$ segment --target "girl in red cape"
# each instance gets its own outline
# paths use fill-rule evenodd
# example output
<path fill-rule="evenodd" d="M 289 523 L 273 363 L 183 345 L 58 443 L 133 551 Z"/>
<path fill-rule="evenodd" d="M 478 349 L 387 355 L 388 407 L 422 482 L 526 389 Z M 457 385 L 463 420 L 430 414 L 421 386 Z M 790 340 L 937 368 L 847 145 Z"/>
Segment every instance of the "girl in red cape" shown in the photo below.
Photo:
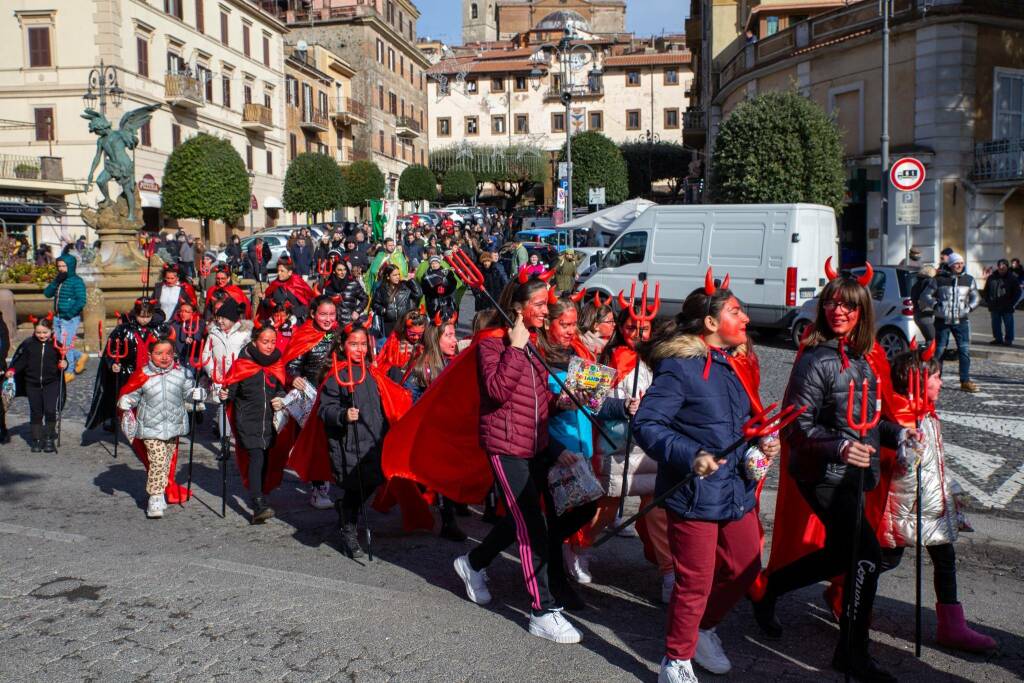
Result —
<path fill-rule="evenodd" d="M 204 306 L 204 317 L 208 322 L 213 319 L 216 307 L 214 303 L 218 292 L 222 292 L 228 297 L 234 300 L 243 312 L 243 318 L 252 318 L 252 311 L 251 302 L 242 289 L 231 282 L 231 272 L 228 264 L 220 264 L 214 267 L 214 286 L 207 290 Z"/>
<path fill-rule="evenodd" d="M 132 443 L 133 450 L 147 469 L 146 491 L 148 495 L 147 518 L 161 518 L 169 503 L 183 503 L 188 497 L 188 491 L 175 482 L 179 437 L 189 433 L 188 411 L 194 402 L 205 400 L 205 392 L 196 386 L 191 374 L 176 364 L 173 340 L 161 337 L 150 346 L 148 363 L 143 367 L 138 368 L 121 390 L 117 406 L 121 412 L 133 411 L 138 427 Z"/>
<path fill-rule="evenodd" d="M 251 524 L 263 524 L 275 514 L 265 497 L 281 483 L 287 458 L 287 450 L 274 448 L 277 437 L 274 418 L 275 413 L 283 409 L 286 379 L 281 353 L 276 347 L 276 331 L 272 326 L 254 328 L 250 343 L 244 346 L 224 381 L 220 393 L 221 399 L 226 402 L 228 420 L 235 437 L 235 455 L 242 481 L 250 496 L 252 511 Z"/>
<path fill-rule="evenodd" d="M 428 322 L 428 318 L 422 309 L 413 309 L 405 313 L 388 336 L 376 357 L 376 365 L 395 382 L 401 384 L 408 375 L 414 361 L 419 358 L 423 350 L 423 341 Z"/>
<path fill-rule="evenodd" d="M 835 669 L 863 681 L 896 681 L 892 675 L 880 668 L 868 653 L 870 621 L 881 562 L 880 547 L 867 515 L 859 520 L 860 536 L 852 543 L 858 523 L 856 516 L 857 499 L 879 482 L 879 449 L 883 444 L 894 448 L 902 438 L 900 426 L 884 419 L 863 438 L 846 421 L 850 382 L 860 392 L 864 380 L 868 381 L 868 415 L 854 415 L 863 422 L 873 419 L 877 399 L 884 399 L 889 374 L 880 374 L 869 359 L 875 347 L 875 323 L 872 299 L 866 285 L 870 277 L 870 268 L 863 283 L 849 275 L 832 277 L 819 296 L 816 317 L 793 368 L 783 405 L 807 406 L 807 410 L 782 432 L 788 450 L 783 457 L 771 561 L 762 599 L 753 603 L 755 619 L 768 637 L 780 637 L 783 628 L 774 615 L 777 598 L 789 592 L 849 572 L 854 544 L 858 549 L 856 577 L 845 576 L 845 594 L 858 596 L 840 618 L 840 638 L 831 663 Z M 815 527 L 798 521 L 808 507 L 824 527 L 823 545 Z M 863 470 L 864 490 L 858 490 L 859 470 Z"/>
<path fill-rule="evenodd" d="M 270 318 L 276 305 L 290 303 L 294 314 L 300 321 L 304 321 L 309 315 L 309 306 L 315 295 L 313 291 L 303 278 L 293 273 L 294 265 L 291 259 L 286 255 L 282 255 L 277 262 L 277 278 L 266 290 L 260 306 L 259 316 L 262 321 Z"/>

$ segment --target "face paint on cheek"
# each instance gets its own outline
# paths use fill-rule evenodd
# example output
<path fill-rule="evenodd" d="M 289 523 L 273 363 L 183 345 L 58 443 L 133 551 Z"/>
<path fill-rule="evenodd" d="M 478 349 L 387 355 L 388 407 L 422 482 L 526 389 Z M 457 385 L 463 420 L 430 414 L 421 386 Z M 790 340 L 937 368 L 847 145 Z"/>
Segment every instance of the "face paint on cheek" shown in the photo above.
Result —
<path fill-rule="evenodd" d="M 744 316 L 726 313 L 721 316 L 719 330 L 719 335 L 731 346 L 735 346 L 746 342 L 746 320 Z"/>

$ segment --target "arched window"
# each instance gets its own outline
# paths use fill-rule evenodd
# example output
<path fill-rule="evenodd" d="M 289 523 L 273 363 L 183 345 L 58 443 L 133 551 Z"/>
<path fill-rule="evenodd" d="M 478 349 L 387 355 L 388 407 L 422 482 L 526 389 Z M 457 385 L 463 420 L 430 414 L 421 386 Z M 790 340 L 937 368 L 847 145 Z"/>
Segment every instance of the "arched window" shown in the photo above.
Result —
<path fill-rule="evenodd" d="M 478 17 L 478 6 L 476 3 L 472 3 L 471 6 L 471 18 L 473 19 L 477 19 Z"/>

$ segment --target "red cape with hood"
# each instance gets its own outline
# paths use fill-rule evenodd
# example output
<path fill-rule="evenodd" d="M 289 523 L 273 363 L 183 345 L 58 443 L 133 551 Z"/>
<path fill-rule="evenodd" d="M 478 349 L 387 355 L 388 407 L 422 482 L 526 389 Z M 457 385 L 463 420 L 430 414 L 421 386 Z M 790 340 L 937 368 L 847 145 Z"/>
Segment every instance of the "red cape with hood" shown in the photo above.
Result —
<path fill-rule="evenodd" d="M 293 273 L 288 279 L 283 281 L 278 279 L 269 285 L 263 296 L 263 307 L 267 306 L 267 302 L 271 302 L 273 293 L 280 289 L 283 289 L 295 296 L 303 306 L 308 306 L 311 301 L 315 298 L 315 294 L 311 288 L 302 277 Z"/>
<path fill-rule="evenodd" d="M 168 504 L 182 504 L 188 500 L 189 496 L 187 487 L 182 486 L 175 481 L 178 452 L 178 441 L 176 438 L 174 450 L 168 470 L 168 481 L 164 491 L 165 499 Z M 141 388 L 151 377 L 144 372 L 143 366 L 139 366 L 122 388 L 118 397 L 118 401 L 125 395 Z M 140 438 L 132 439 L 131 446 L 133 451 L 148 471 L 149 467 L 148 456 L 144 443 Z M 117 412 L 117 420 L 125 412 L 118 407 Z"/>
<path fill-rule="evenodd" d="M 216 285 L 207 290 L 204 306 L 204 310 L 211 309 L 214 293 L 220 290 L 224 290 L 228 295 L 232 299 L 239 305 L 243 312 L 243 317 L 251 318 L 251 303 L 249 299 L 241 289 L 236 285 L 232 284 L 228 284 L 221 287 Z"/>
<path fill-rule="evenodd" d="M 287 386 L 287 379 L 281 359 L 266 368 L 250 359 L 240 358 L 233 363 L 222 385 L 225 388 L 231 385 L 245 380 L 262 371 L 280 381 L 282 385 Z M 288 456 L 288 448 L 277 445 L 283 440 L 278 437 L 268 454 L 263 489 L 264 494 L 269 493 L 280 485 Z M 248 471 L 249 453 L 236 438 L 234 452 L 244 488 L 248 489 Z M 235 432 L 235 408 L 233 403 L 228 403 L 225 409 L 232 431 Z"/>
<path fill-rule="evenodd" d="M 758 581 L 762 591 L 754 597 L 761 596 L 767 575 L 809 554 L 824 547 L 825 531 L 823 524 L 806 502 L 788 471 L 789 447 L 783 439 L 780 466 L 780 477 L 776 504 L 772 545 L 768 566 Z M 883 349 L 876 343 L 866 357 L 876 377 L 883 403 L 883 413 L 892 401 L 892 390 L 889 365 Z M 891 475 L 891 462 L 887 469 L 889 474 L 881 473 L 878 488 L 884 487 L 887 492 Z M 875 521 L 877 522 L 881 509 L 876 501 Z M 867 512 L 870 520 L 873 513 Z"/>

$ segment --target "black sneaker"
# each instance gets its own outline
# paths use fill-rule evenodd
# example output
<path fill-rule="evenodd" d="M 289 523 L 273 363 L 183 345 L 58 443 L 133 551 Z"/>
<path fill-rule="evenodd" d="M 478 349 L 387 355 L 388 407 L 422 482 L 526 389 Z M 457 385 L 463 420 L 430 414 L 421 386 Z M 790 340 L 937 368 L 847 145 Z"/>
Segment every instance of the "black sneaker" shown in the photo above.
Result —
<path fill-rule="evenodd" d="M 832 662 L 832 667 L 837 671 L 848 675 L 856 680 L 866 683 L 896 683 L 897 677 L 880 668 L 877 663 L 871 656 L 864 651 L 851 653 L 850 661 L 847 660 L 845 644 L 841 641 L 835 652 Z"/>
<path fill-rule="evenodd" d="M 776 599 L 766 597 L 759 601 L 751 601 L 754 617 L 763 634 L 769 638 L 774 639 L 780 639 L 783 633 L 783 629 L 781 624 L 775 615 Z"/>
<path fill-rule="evenodd" d="M 31 453 L 38 453 L 42 452 L 42 442 L 39 440 L 31 440 Z"/>

